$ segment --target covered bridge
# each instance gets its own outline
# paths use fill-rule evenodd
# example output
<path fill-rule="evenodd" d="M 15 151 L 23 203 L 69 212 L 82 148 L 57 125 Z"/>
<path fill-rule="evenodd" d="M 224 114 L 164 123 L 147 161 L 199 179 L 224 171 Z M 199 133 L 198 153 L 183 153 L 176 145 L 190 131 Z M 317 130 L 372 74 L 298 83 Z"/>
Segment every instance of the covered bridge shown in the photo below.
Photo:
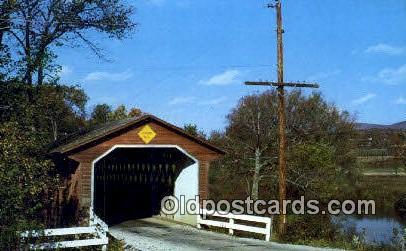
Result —
<path fill-rule="evenodd" d="M 162 198 L 168 195 L 173 195 L 177 197 L 184 195 L 186 199 L 193 198 L 198 194 L 202 200 L 208 197 L 208 177 L 210 162 L 224 154 L 222 150 L 200 138 L 191 135 L 183 130 L 152 115 L 143 115 L 137 117 L 111 123 L 94 130 L 52 150 L 51 154 L 56 164 L 65 174 L 65 184 L 60 193 L 60 198 L 66 201 L 77 201 L 77 208 L 82 208 L 85 212 L 94 213 L 108 223 L 112 224 L 131 219 L 147 217 L 160 214 L 161 209 L 160 204 Z M 192 224 L 196 223 L 196 216 L 175 214 L 175 220 Z"/>

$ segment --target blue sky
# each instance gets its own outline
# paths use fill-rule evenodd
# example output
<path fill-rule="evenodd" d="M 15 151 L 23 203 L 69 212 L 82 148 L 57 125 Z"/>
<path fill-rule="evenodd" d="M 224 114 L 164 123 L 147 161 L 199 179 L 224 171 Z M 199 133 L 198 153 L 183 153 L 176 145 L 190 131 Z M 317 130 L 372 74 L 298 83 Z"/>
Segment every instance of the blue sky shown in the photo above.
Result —
<path fill-rule="evenodd" d="M 180 126 L 186 123 L 194 123 L 204 130 L 222 129 L 226 122 L 225 117 L 242 96 L 264 90 L 267 88 L 243 86 L 243 82 L 249 80 L 276 80 L 275 10 L 265 8 L 266 0 L 140 0 L 134 1 L 126 0 L 137 8 L 134 19 L 139 25 L 131 37 L 123 41 L 116 41 L 91 33 L 89 37 L 98 41 L 110 62 L 99 61 L 88 49 L 67 48 L 60 50 L 58 62 L 63 65 L 62 78 L 65 83 L 81 85 L 90 97 L 89 109 L 97 103 L 107 103 L 115 106 L 123 104 L 129 107 L 137 107 Z M 326 99 L 343 109 L 354 113 L 361 122 L 388 124 L 406 120 L 406 1 L 400 0 L 354 0 L 350 1 L 316 0 L 283 0 L 285 56 L 285 80 L 292 81 L 300 80 L 317 81 L 321 86 L 320 90 Z"/>

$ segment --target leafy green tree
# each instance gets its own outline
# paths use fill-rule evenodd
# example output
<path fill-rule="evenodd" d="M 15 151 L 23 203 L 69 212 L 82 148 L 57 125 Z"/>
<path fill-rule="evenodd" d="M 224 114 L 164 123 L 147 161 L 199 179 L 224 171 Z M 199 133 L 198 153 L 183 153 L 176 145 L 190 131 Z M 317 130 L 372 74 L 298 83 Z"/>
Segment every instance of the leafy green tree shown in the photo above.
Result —
<path fill-rule="evenodd" d="M 184 126 L 184 130 L 191 135 L 198 137 L 200 137 L 204 139 L 206 138 L 206 135 L 204 131 L 198 129 L 197 125 L 193 124 L 185 124 Z"/>
<path fill-rule="evenodd" d="M 54 222 L 49 222 L 49 218 L 56 188 L 58 188 L 59 176 L 53 165 L 46 155 L 50 143 L 62 135 L 70 134 L 85 126 L 85 120 L 84 111 L 87 97 L 81 88 L 70 86 L 44 84 L 40 86 L 34 86 L 8 81 L 0 85 L 0 221 L 0 250 L 16 250 L 17 231 L 37 229 Z"/>
<path fill-rule="evenodd" d="M 322 142 L 316 142 L 314 143 L 303 143 L 294 147 L 289 157 L 291 161 L 288 172 L 289 182 L 290 184 L 295 186 L 303 192 L 307 199 L 316 198 L 325 201 L 334 196 L 337 188 L 334 184 L 337 184 L 336 179 L 339 172 L 339 168 L 334 162 L 334 154 L 335 154 L 333 146 Z"/>
<path fill-rule="evenodd" d="M 91 114 L 91 117 L 90 122 L 93 126 L 98 125 L 104 124 L 110 121 L 112 110 L 111 106 L 110 106 L 107 104 L 99 104 L 95 106 Z"/>
<path fill-rule="evenodd" d="M 29 127 L 22 126 L 17 122 L 8 122 L 0 124 L 0 199 L 1 203 L 0 208 L 0 250 L 18 250 L 18 232 L 33 229 L 38 229 L 44 226 L 46 215 L 44 215 L 44 209 L 48 208 L 52 202 L 52 188 L 57 187 L 58 181 L 57 177 L 53 172 L 53 167 L 50 161 L 45 159 L 41 146 L 47 141 Z"/>
<path fill-rule="evenodd" d="M 99 104 L 94 107 L 89 121 L 90 127 L 94 127 L 96 126 L 105 124 L 112 121 L 116 121 L 128 118 L 140 116 L 143 112 L 138 108 L 132 108 L 128 113 L 125 105 L 120 105 L 115 109 L 113 110 L 111 106 L 107 104 Z"/>
<path fill-rule="evenodd" d="M 83 90 L 77 87 L 73 86 L 49 85 L 41 85 L 38 90 L 36 101 L 36 107 L 38 107 L 38 111 L 42 112 L 43 116 L 37 113 L 37 117 L 42 119 L 35 124 L 44 123 L 44 128 L 51 128 L 52 136 L 52 140 L 56 141 L 61 136 L 65 136 L 70 134 L 85 126 L 85 106 L 87 101 L 87 97 Z"/>
<path fill-rule="evenodd" d="M 73 133 L 77 131 L 81 128 L 85 127 L 85 106 L 88 98 L 82 89 L 76 86 L 69 86 L 50 84 L 45 84 L 35 87 L 13 82 L 10 82 L 0 85 L 0 106 L 2 110 L 0 121 L 18 121 L 19 123 L 29 125 L 35 130 L 39 132 L 51 142 L 57 140 L 61 136 L 65 136 Z"/>

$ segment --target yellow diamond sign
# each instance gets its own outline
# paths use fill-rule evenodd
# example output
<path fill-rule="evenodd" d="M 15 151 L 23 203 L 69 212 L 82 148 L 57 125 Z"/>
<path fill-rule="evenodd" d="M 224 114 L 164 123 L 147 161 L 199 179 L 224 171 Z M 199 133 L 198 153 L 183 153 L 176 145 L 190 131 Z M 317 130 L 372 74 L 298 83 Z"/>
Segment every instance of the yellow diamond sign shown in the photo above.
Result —
<path fill-rule="evenodd" d="M 142 139 L 145 144 L 147 144 L 152 140 L 155 138 L 156 134 L 152 129 L 150 126 L 146 125 L 138 132 L 138 136 Z"/>

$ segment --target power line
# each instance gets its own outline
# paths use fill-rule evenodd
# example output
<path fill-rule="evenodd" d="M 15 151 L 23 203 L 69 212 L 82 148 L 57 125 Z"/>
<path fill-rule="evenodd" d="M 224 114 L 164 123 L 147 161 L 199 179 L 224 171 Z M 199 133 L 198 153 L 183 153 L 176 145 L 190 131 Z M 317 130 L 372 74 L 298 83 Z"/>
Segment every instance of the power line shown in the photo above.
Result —
<path fill-rule="evenodd" d="M 228 68 L 232 69 L 245 68 L 262 68 L 275 67 L 275 65 L 234 65 L 230 64 L 232 65 L 223 65 L 201 66 L 190 66 L 168 67 L 164 67 L 156 66 L 158 67 L 150 66 L 140 67 L 136 67 L 133 69 L 130 70 L 132 71 L 158 71 L 167 72 L 188 71 L 204 71 L 214 69 L 221 69 Z M 92 68 L 88 70 L 75 70 L 75 72 L 80 72 L 82 73 L 98 71 L 116 71 L 116 68 L 104 67 L 102 68 Z"/>

